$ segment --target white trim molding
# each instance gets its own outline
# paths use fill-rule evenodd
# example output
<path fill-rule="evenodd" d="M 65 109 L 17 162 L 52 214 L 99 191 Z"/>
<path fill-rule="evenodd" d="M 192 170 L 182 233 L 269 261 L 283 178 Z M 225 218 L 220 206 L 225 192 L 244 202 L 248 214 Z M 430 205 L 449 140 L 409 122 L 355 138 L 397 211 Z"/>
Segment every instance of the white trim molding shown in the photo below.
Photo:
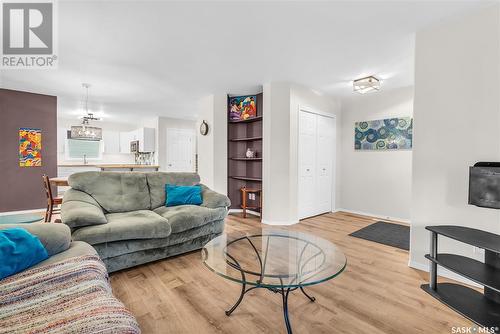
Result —
<path fill-rule="evenodd" d="M 13 215 L 19 214 L 34 213 L 41 213 L 45 212 L 46 209 L 42 208 L 38 209 L 26 210 L 17 211 L 1 212 L 0 211 L 0 216 Z"/>
<path fill-rule="evenodd" d="M 247 208 L 246 212 L 249 214 L 260 217 L 261 216 L 260 213 L 252 210 L 248 210 Z M 241 209 L 229 209 L 228 212 L 228 214 L 235 213 L 241 213 L 244 211 Z"/>
<path fill-rule="evenodd" d="M 299 223 L 299 221 L 276 221 L 262 220 L 262 223 L 268 225 L 284 226 L 288 226 L 293 225 Z"/>
<path fill-rule="evenodd" d="M 408 224 L 411 224 L 410 219 L 395 217 L 387 216 L 371 213 L 340 208 L 332 212 L 344 212 L 361 215 L 383 220 L 387 220 L 400 222 Z"/>

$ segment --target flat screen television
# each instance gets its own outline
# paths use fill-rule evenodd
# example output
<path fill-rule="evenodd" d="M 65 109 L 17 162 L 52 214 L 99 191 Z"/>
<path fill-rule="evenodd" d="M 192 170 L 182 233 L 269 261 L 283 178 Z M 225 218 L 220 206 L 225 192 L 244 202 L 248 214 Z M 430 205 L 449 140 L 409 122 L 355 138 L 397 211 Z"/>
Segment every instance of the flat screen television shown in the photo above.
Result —
<path fill-rule="evenodd" d="M 481 207 L 500 209 L 500 163 L 494 162 L 479 162 L 469 169 L 469 204 Z"/>

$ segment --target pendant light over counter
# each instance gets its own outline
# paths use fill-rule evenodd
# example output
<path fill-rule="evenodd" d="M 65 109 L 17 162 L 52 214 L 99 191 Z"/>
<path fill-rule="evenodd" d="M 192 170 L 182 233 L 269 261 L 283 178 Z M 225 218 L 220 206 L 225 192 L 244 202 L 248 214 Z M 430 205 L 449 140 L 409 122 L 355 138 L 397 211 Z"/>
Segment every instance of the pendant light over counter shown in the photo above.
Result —
<path fill-rule="evenodd" d="M 90 126 L 90 121 L 98 121 L 99 119 L 94 116 L 89 110 L 88 106 L 89 96 L 89 92 L 90 84 L 86 83 L 82 83 L 82 86 L 85 90 L 85 99 L 84 104 L 86 115 L 82 119 L 82 124 L 75 126 L 71 126 L 71 139 L 84 140 L 98 141 L 102 140 L 102 128 L 93 126 Z"/>

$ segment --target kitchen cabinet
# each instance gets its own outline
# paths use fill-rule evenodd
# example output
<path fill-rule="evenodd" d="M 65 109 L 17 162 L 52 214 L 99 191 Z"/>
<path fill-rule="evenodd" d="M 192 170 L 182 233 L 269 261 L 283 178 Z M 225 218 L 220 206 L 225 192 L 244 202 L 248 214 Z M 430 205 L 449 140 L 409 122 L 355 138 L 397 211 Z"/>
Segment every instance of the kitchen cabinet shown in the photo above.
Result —
<path fill-rule="evenodd" d="M 120 132 L 119 135 L 119 152 L 122 153 L 131 153 L 130 150 L 130 143 L 133 139 L 131 132 Z"/>
<path fill-rule="evenodd" d="M 139 140 L 139 151 L 142 152 L 154 152 L 155 150 L 155 129 L 153 128 L 141 128 L 139 129 L 138 130 L 138 138 L 135 140 Z"/>
<path fill-rule="evenodd" d="M 120 132 L 119 136 L 120 138 L 120 153 L 130 153 L 130 141 L 139 141 L 139 152 L 155 152 L 155 128 L 139 128 L 139 129 L 127 132 Z"/>
<path fill-rule="evenodd" d="M 103 146 L 104 148 L 104 153 L 109 154 L 114 154 L 121 153 L 120 148 L 120 133 L 117 131 L 110 131 L 104 130 L 102 135 L 104 144 Z"/>

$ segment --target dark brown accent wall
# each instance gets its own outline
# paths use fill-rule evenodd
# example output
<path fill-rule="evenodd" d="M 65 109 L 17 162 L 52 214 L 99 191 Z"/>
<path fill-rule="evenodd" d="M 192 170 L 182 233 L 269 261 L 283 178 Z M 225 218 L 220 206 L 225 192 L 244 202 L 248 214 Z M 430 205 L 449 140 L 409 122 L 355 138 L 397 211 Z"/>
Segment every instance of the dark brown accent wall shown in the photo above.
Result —
<path fill-rule="evenodd" d="M 57 97 L 4 89 L 0 89 L 0 212 L 5 212 L 19 210 L 26 210 L 43 208 L 47 205 L 41 177 L 43 173 L 51 177 L 57 176 Z M 42 129 L 42 167 L 20 167 L 18 158 L 19 140 L 18 130 L 23 127 Z"/>

